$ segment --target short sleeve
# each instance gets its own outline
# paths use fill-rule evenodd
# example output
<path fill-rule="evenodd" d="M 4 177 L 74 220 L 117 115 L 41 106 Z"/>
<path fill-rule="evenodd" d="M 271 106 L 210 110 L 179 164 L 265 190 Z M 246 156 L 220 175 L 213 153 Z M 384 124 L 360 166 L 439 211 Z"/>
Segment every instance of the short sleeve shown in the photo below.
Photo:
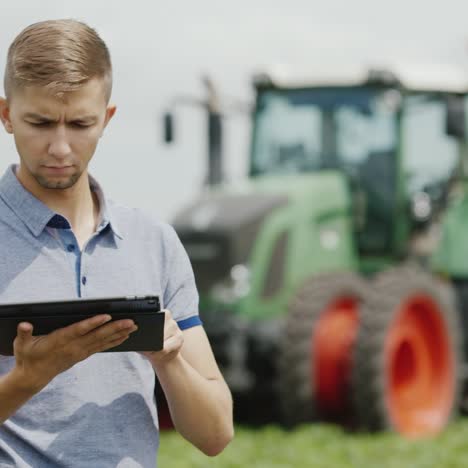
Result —
<path fill-rule="evenodd" d="M 181 242 L 173 228 L 167 224 L 164 248 L 168 254 L 165 256 L 166 262 L 164 266 L 165 286 L 163 293 L 163 307 L 170 310 L 174 318 L 181 329 L 189 328 L 201 324 L 198 312 L 198 308 L 199 298 L 192 267 L 188 256 Z"/>

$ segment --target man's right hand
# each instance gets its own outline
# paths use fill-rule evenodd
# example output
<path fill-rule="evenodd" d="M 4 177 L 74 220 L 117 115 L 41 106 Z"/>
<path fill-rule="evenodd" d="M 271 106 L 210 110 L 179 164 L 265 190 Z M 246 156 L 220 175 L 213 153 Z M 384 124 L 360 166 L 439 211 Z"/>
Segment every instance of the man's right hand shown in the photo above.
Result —
<path fill-rule="evenodd" d="M 24 383 L 25 387 L 35 392 L 39 391 L 49 383 L 54 377 L 95 353 L 107 350 L 124 342 L 137 327 L 132 320 L 127 319 L 108 323 L 112 318 L 108 315 L 98 315 L 54 331 L 47 335 L 33 336 L 33 326 L 29 323 L 23 322 L 18 325 L 16 338 L 14 342 L 14 353 L 16 360 L 16 365 L 13 371 Z"/>

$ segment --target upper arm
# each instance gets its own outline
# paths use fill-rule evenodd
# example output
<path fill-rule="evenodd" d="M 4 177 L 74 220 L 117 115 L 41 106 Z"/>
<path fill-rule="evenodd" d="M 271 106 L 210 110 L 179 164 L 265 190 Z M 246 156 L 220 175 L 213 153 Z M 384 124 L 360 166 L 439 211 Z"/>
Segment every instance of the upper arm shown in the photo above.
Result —
<path fill-rule="evenodd" d="M 208 379 L 214 379 L 218 380 L 223 378 L 220 372 L 214 356 L 207 336 L 202 326 L 194 326 L 183 331 L 184 339 L 184 343 L 181 350 L 182 357 L 196 370 L 204 377 Z"/>

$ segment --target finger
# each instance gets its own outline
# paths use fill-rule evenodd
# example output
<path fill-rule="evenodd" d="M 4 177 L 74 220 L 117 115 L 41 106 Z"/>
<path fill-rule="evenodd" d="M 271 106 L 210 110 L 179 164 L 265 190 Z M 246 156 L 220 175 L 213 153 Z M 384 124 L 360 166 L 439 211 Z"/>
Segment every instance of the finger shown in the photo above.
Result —
<path fill-rule="evenodd" d="M 107 343 L 112 342 L 119 339 L 123 337 L 127 337 L 139 328 L 135 325 L 131 328 L 126 328 L 106 337 L 105 339 L 101 340 L 101 342 L 103 346 L 107 345 Z"/>
<path fill-rule="evenodd" d="M 171 321 L 165 325 L 164 334 L 165 337 L 168 338 L 177 334 L 181 333 L 181 331 L 178 325 L 175 321 L 171 319 Z"/>
<path fill-rule="evenodd" d="M 146 351 L 141 353 L 150 360 L 153 364 L 165 362 L 169 361 L 178 355 L 183 345 L 183 335 L 178 335 L 165 340 L 163 349 L 159 351 Z"/>
<path fill-rule="evenodd" d="M 184 340 L 182 334 L 178 334 L 168 338 L 164 341 L 164 345 L 163 350 L 159 351 L 161 352 L 166 353 L 172 353 L 172 352 L 180 350 L 182 348 Z"/>
<path fill-rule="evenodd" d="M 93 354 L 107 350 L 117 346 L 127 340 L 132 332 L 125 331 L 112 335 L 112 337 L 105 341 L 101 341 L 94 344 L 94 345 L 89 352 L 89 354 Z"/>
<path fill-rule="evenodd" d="M 95 346 L 99 346 L 99 343 L 108 341 L 113 335 L 121 333 L 129 333 L 137 329 L 137 328 L 133 321 L 134 320 L 126 319 L 124 320 L 120 320 L 110 323 L 98 328 L 91 331 L 80 339 L 82 346 L 94 348 Z"/>
<path fill-rule="evenodd" d="M 17 335 L 13 342 L 13 354 L 17 354 L 18 351 L 22 350 L 32 338 L 33 327 L 31 323 L 25 322 L 20 322 L 17 327 Z"/>
<path fill-rule="evenodd" d="M 168 323 L 171 319 L 172 321 L 172 314 L 170 310 L 168 309 L 162 309 L 161 312 L 163 312 L 165 315 L 165 323 Z"/>
<path fill-rule="evenodd" d="M 22 322 L 18 324 L 17 329 L 17 337 L 19 341 L 23 343 L 31 339 L 33 330 L 33 325 L 30 323 L 26 322 Z"/>
<path fill-rule="evenodd" d="M 164 332 L 164 338 L 168 338 L 180 332 L 180 329 L 176 321 L 172 318 L 172 314 L 169 310 L 165 309 L 163 312 L 165 313 Z"/>
<path fill-rule="evenodd" d="M 107 343 L 106 344 L 100 351 L 105 351 L 109 349 L 111 349 L 121 344 L 126 341 L 129 337 L 129 335 L 123 337 L 116 339 L 115 339 Z"/>
<path fill-rule="evenodd" d="M 102 315 L 98 315 L 91 318 L 80 321 L 68 326 L 53 332 L 59 335 L 60 339 L 66 342 L 70 341 L 85 335 L 108 322 L 113 318 L 109 315 L 106 314 Z"/>

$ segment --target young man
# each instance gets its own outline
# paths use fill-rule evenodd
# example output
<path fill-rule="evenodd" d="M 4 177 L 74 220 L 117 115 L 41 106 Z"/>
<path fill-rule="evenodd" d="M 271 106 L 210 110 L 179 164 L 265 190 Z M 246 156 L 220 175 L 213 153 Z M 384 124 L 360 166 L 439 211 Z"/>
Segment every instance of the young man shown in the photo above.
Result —
<path fill-rule="evenodd" d="M 95 310 L 96 316 L 44 336 L 35 336 L 32 324 L 20 323 L 14 345 L 14 356 L 0 356 L 0 467 L 155 467 L 158 442 L 158 425 L 153 393 L 155 371 L 165 393 L 175 427 L 183 436 L 208 455 L 215 455 L 224 449 L 233 436 L 231 395 L 218 369 L 197 313 L 198 298 L 192 271 L 185 252 L 172 228 L 109 201 L 87 169 L 101 135 L 116 110 L 109 102 L 112 82 L 111 63 L 107 47 L 92 28 L 75 20 L 59 20 L 33 24 L 20 33 L 9 48 L 4 82 L 6 99 L 0 99 L 0 118 L 7 132 L 13 135 L 19 157 L 19 165 L 11 165 L 0 181 L 0 302 L 16 302 L 133 295 L 159 294 L 166 311 L 164 348 L 161 352 L 141 353 L 99 353 L 123 342 L 137 328 L 130 319 L 107 323 L 110 317 Z"/>

